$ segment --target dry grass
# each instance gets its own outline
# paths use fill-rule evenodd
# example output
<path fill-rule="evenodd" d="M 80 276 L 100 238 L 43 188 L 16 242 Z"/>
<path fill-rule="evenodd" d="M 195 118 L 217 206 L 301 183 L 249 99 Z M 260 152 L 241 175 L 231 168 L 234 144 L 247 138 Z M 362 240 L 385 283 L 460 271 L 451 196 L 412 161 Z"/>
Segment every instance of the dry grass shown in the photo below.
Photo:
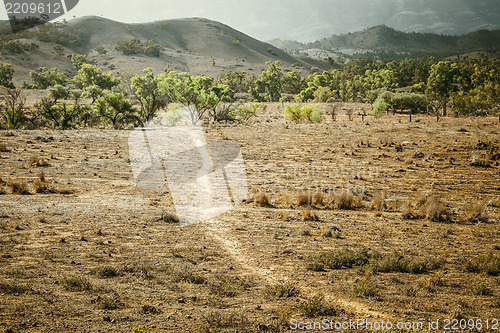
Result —
<path fill-rule="evenodd" d="M 0 293 L 11 295 L 18 295 L 25 294 L 31 291 L 32 290 L 30 286 L 22 284 L 17 283 L 5 282 L 0 282 Z"/>
<path fill-rule="evenodd" d="M 489 254 L 477 256 L 476 258 L 470 259 L 464 261 L 464 267 L 467 271 L 475 273 L 484 272 L 492 276 L 496 276 L 500 275 L 500 254 L 495 254 L 491 252 Z"/>
<path fill-rule="evenodd" d="M 66 290 L 71 291 L 84 291 L 93 289 L 92 284 L 89 280 L 84 277 L 78 276 L 68 276 L 70 277 L 66 277 L 62 280 L 62 284 Z"/>
<path fill-rule="evenodd" d="M 307 191 L 300 191 L 297 193 L 297 197 L 296 204 L 299 206 L 311 206 L 312 196 L 310 192 L 310 191 L 305 190 Z"/>
<path fill-rule="evenodd" d="M 330 302 L 325 300 L 324 294 L 317 294 L 304 301 L 299 305 L 299 309 L 301 313 L 305 316 L 309 318 L 324 316 L 334 316 L 338 315 L 341 311 L 340 307 L 336 303 Z"/>
<path fill-rule="evenodd" d="M 43 158 L 41 158 L 37 156 L 32 156 L 29 161 L 28 166 L 29 167 L 48 167 L 49 165 L 49 163 Z"/>
<path fill-rule="evenodd" d="M 279 283 L 272 285 L 268 285 L 265 290 L 266 294 L 271 297 L 276 298 L 288 298 L 296 296 L 300 294 L 300 288 L 296 287 L 293 283 L 289 282 L 282 282 L 284 283 Z"/>
<path fill-rule="evenodd" d="M 383 212 L 386 208 L 387 210 L 386 200 L 387 196 L 386 191 L 382 191 L 380 192 L 379 192 L 374 195 L 370 204 L 370 208 L 375 211 L 378 212 Z"/>
<path fill-rule="evenodd" d="M 311 206 L 308 206 L 300 212 L 300 215 L 302 215 L 302 221 L 319 221 L 319 216 L 313 211 L 312 210 Z"/>
<path fill-rule="evenodd" d="M 441 201 L 437 196 L 433 195 L 426 195 L 417 197 L 417 199 L 408 201 L 404 211 L 402 217 L 406 219 L 426 219 L 431 221 L 442 222 L 447 222 L 451 221 L 451 215 L 447 207 Z"/>
<path fill-rule="evenodd" d="M 279 202 L 281 206 L 285 208 L 289 208 L 292 207 L 293 203 L 292 197 L 288 191 L 281 191 L 278 197 Z"/>
<path fill-rule="evenodd" d="M 27 195 L 31 193 L 30 192 L 28 188 L 28 184 L 24 181 L 11 181 L 13 182 L 9 182 L 8 185 L 10 189 L 10 193 L 15 194 Z"/>
<path fill-rule="evenodd" d="M 347 189 L 333 194 L 330 200 L 329 207 L 342 210 L 353 210 L 361 208 L 363 206 L 362 203 L 361 196 L 355 196 L 351 190 Z"/>
<path fill-rule="evenodd" d="M 260 206 L 270 206 L 270 201 L 269 197 L 265 191 L 259 191 L 255 196 L 255 203 Z"/>
<path fill-rule="evenodd" d="M 321 190 L 317 190 L 317 191 L 313 193 L 312 198 L 312 205 L 313 205 L 318 208 L 323 207 L 325 203 L 325 198 L 324 194 Z"/>
<path fill-rule="evenodd" d="M 0 152 L 11 152 L 11 149 L 6 146 L 5 144 L 1 143 L 0 144 Z"/>
<path fill-rule="evenodd" d="M 378 295 L 379 293 L 379 289 L 377 285 L 373 282 L 370 276 L 364 276 L 363 278 L 359 279 L 358 279 L 354 282 L 350 284 L 350 287 L 351 291 L 358 295 L 365 297 L 373 297 Z"/>
<path fill-rule="evenodd" d="M 486 205 L 482 202 L 475 202 L 477 203 L 472 203 L 467 205 L 465 210 L 465 214 L 464 218 L 466 222 L 482 222 L 487 220 L 486 213 L 485 214 L 486 209 Z"/>
<path fill-rule="evenodd" d="M 50 188 L 48 184 L 45 182 L 38 179 L 34 181 L 32 185 L 33 191 L 35 193 L 48 193 Z"/>

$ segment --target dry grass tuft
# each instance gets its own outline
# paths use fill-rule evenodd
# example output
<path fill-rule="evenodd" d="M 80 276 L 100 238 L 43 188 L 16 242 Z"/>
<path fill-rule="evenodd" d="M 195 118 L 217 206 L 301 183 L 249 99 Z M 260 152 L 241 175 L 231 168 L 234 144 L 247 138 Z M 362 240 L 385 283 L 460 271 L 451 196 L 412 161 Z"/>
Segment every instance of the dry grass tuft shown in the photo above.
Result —
<path fill-rule="evenodd" d="M 283 283 L 279 283 L 272 285 L 268 285 L 265 290 L 266 294 L 271 297 L 278 298 L 288 298 L 296 296 L 300 294 L 300 289 L 290 282 L 285 282 Z"/>
<path fill-rule="evenodd" d="M 32 156 L 30 159 L 28 166 L 29 167 L 45 167 L 49 166 L 49 163 L 44 159 L 37 156 Z"/>
<path fill-rule="evenodd" d="M 379 291 L 377 285 L 372 282 L 370 276 L 365 276 L 364 278 L 358 279 L 350 285 L 351 291 L 352 291 L 356 294 L 365 297 L 373 297 L 378 295 Z"/>
<path fill-rule="evenodd" d="M 476 153 L 473 153 L 470 160 L 471 162 L 471 166 L 479 167 L 490 168 L 491 166 L 490 162 L 488 158 L 484 156 L 482 156 Z"/>
<path fill-rule="evenodd" d="M 81 291 L 90 290 L 92 289 L 92 285 L 86 278 L 78 276 L 71 276 L 63 279 L 62 284 L 66 290 L 71 291 Z"/>
<path fill-rule="evenodd" d="M 308 191 L 299 191 L 297 195 L 297 200 L 296 202 L 298 206 L 309 206 L 311 205 L 312 197 L 311 193 Z"/>
<path fill-rule="evenodd" d="M 343 210 L 354 210 L 362 207 L 362 202 L 360 196 L 355 196 L 351 190 L 343 190 L 340 192 L 334 193 L 329 204 L 330 207 Z"/>
<path fill-rule="evenodd" d="M 11 152 L 11 148 L 10 150 L 5 144 L 1 143 L 0 144 L 0 152 Z"/>
<path fill-rule="evenodd" d="M 320 207 L 324 206 L 325 200 L 325 199 L 324 195 L 322 191 L 318 190 L 312 196 L 312 203 L 314 206 L 319 208 Z"/>
<path fill-rule="evenodd" d="M 406 219 L 426 219 L 431 221 L 442 222 L 449 222 L 451 218 L 450 214 L 447 208 L 440 200 L 437 196 L 432 196 L 424 195 L 426 196 L 421 196 L 414 200 L 408 202 L 404 211 L 402 217 Z"/>
<path fill-rule="evenodd" d="M 270 201 L 269 197 L 265 191 L 259 191 L 255 196 L 255 202 L 257 205 L 264 206 L 268 206 L 270 205 Z"/>
<path fill-rule="evenodd" d="M 35 193 L 48 193 L 50 189 L 48 184 L 44 181 L 42 181 L 39 179 L 38 179 L 34 181 L 32 185 L 33 191 Z"/>
<path fill-rule="evenodd" d="M 481 202 L 478 202 L 467 205 L 465 211 L 465 221 L 468 222 L 482 222 L 487 220 L 486 213 L 485 215 L 486 205 Z"/>
<path fill-rule="evenodd" d="M 278 197 L 279 202 L 282 207 L 288 208 L 292 207 L 293 204 L 292 199 L 289 192 L 287 191 L 281 191 Z"/>
<path fill-rule="evenodd" d="M 338 305 L 332 302 L 326 301 L 323 294 L 318 294 L 309 298 L 301 303 L 299 307 L 300 312 L 305 316 L 309 318 L 323 316 L 334 316 L 340 313 L 340 309 Z"/>
<path fill-rule="evenodd" d="M 386 208 L 387 210 L 386 199 L 386 191 L 382 191 L 374 195 L 371 202 L 370 207 L 371 209 L 376 211 L 377 212 L 383 212 Z"/>
<path fill-rule="evenodd" d="M 300 212 L 300 213 L 302 216 L 302 221 L 319 221 L 319 216 L 314 212 L 312 210 L 310 206 L 307 206 L 305 209 Z"/>
<path fill-rule="evenodd" d="M 30 194 L 27 183 L 23 181 L 18 181 L 20 182 L 9 182 L 8 185 L 12 194 L 17 194 L 26 195 Z"/>

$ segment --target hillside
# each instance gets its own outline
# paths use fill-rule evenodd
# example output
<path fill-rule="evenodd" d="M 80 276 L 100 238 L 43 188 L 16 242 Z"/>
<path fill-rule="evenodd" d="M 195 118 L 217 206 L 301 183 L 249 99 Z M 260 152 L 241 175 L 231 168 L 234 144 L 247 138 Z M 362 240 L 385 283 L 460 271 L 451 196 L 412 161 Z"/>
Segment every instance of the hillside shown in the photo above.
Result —
<path fill-rule="evenodd" d="M 301 57 L 297 58 L 269 44 L 257 40 L 218 22 L 200 18 L 179 19 L 140 24 L 126 24 L 98 17 L 86 17 L 73 20 L 59 28 L 45 32 L 42 39 L 38 34 L 38 28 L 17 36 L 2 35 L 3 39 L 17 38 L 24 43 L 35 43 L 39 45 L 39 49 L 16 54 L 1 54 L 0 61 L 10 61 L 15 71 L 14 82 L 18 84 L 24 80 L 28 80 L 28 72 L 41 66 L 52 67 L 56 66 L 70 73 L 72 66 L 66 55 L 77 53 L 84 54 L 92 58 L 102 67 L 119 72 L 140 73 L 145 68 L 150 67 L 156 72 L 160 72 L 167 67 L 179 71 L 187 71 L 193 74 L 203 74 L 213 76 L 224 70 L 248 71 L 257 74 L 265 67 L 266 61 L 281 61 L 284 67 L 291 69 L 292 64 L 298 65 L 308 71 L 312 66 L 327 69 L 328 63 Z M 158 57 L 150 56 L 143 53 L 126 55 L 115 49 L 119 41 L 130 41 L 137 37 L 141 42 L 152 41 L 163 49 Z M 63 36 L 56 41 L 64 47 L 64 54 L 55 55 L 52 35 Z M 96 47 L 103 47 L 108 52 L 102 55 L 95 51 Z"/>
<path fill-rule="evenodd" d="M 302 43 L 294 41 L 273 40 L 269 42 L 279 48 L 288 50 L 293 53 L 314 55 L 325 53 L 320 51 L 331 52 L 348 57 L 356 54 L 375 55 L 381 57 L 393 57 L 398 58 L 422 56 L 430 56 L 445 57 L 456 54 L 460 54 L 478 51 L 497 51 L 500 46 L 500 30 L 482 30 L 460 36 L 450 36 L 427 33 L 405 33 L 383 25 L 353 33 L 332 36 L 310 43 Z"/>

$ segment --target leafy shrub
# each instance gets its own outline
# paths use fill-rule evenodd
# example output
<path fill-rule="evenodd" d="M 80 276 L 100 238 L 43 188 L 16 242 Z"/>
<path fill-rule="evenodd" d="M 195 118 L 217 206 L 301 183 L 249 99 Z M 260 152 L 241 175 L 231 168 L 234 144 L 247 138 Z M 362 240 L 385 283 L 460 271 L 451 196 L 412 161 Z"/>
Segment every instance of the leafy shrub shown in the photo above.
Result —
<path fill-rule="evenodd" d="M 297 123 L 302 121 L 311 122 L 321 122 L 324 111 L 315 106 L 306 105 L 302 106 L 296 104 L 291 106 L 286 104 L 285 109 L 285 115 L 287 115 L 289 119 Z"/>
<path fill-rule="evenodd" d="M 383 98 L 379 97 L 375 100 L 375 101 L 373 105 L 373 111 L 369 113 L 373 116 L 379 117 L 385 112 L 389 109 L 389 105 Z"/>

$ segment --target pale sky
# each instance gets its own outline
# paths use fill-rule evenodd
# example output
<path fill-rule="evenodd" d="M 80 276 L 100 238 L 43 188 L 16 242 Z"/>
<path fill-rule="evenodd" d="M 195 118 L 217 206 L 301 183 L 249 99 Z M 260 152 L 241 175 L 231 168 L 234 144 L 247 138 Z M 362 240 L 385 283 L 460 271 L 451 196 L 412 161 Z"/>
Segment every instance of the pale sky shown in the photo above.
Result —
<path fill-rule="evenodd" d="M 122 22 L 130 23 L 149 22 L 176 18 L 201 17 L 218 21 L 259 39 L 265 41 L 276 38 L 310 41 L 337 34 L 357 31 L 377 25 L 384 24 L 403 31 L 434 32 L 448 34 L 460 34 L 481 29 L 500 29 L 500 0 L 253 0 L 249 1 L 227 0 L 80 0 L 77 6 L 63 17 L 70 21 L 74 16 L 79 17 L 91 15 L 100 16 Z M 5 11 L 2 11 L 3 19 L 7 19 Z"/>

